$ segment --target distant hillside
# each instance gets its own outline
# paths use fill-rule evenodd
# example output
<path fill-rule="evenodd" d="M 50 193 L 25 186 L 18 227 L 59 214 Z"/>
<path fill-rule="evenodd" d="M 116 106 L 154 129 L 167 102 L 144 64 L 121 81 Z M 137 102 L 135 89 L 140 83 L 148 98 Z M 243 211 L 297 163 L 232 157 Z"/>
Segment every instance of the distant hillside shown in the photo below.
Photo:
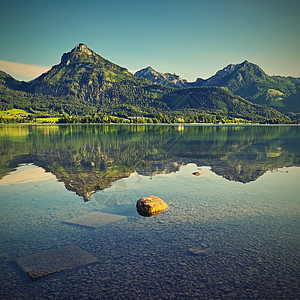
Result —
<path fill-rule="evenodd" d="M 26 83 L 22 81 L 19 81 L 15 79 L 10 75 L 0 70 L 0 85 L 4 86 L 4 87 L 16 90 L 21 90 L 25 88 Z"/>
<path fill-rule="evenodd" d="M 192 88 L 173 91 L 169 94 L 165 95 L 162 99 L 168 106 L 172 110 L 196 109 L 205 113 L 214 114 L 227 118 L 241 118 L 251 120 L 261 121 L 265 119 L 271 119 L 290 120 L 286 116 L 274 109 L 259 105 L 254 104 L 240 97 L 233 94 L 224 88 L 214 87 L 201 87 L 197 88 Z"/>

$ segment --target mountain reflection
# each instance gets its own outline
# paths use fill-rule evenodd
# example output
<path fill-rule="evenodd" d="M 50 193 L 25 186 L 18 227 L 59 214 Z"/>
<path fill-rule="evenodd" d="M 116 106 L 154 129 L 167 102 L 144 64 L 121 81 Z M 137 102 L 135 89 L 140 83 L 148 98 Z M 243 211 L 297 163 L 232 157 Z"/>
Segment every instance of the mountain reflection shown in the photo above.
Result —
<path fill-rule="evenodd" d="M 88 201 L 93 193 L 106 188 L 113 182 L 119 179 L 127 177 L 133 172 L 148 176 L 164 173 L 176 172 L 185 164 L 194 163 L 198 166 L 210 166 L 213 172 L 227 179 L 246 183 L 255 180 L 269 170 L 284 167 L 299 166 L 299 127 L 286 126 L 153 126 L 83 125 L 66 125 L 62 126 L 0 126 L 0 179 L 22 163 L 32 163 L 53 173 L 59 181 L 64 182 L 66 188 Z"/>

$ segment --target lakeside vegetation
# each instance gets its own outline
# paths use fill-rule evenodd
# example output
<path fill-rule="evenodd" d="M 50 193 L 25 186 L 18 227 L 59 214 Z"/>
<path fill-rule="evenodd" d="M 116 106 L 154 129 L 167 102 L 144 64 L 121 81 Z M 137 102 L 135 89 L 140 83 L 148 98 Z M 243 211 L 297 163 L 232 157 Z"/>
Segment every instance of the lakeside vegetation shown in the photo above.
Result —
<path fill-rule="evenodd" d="M 240 118 L 227 118 L 220 116 L 204 114 L 198 114 L 194 112 L 174 114 L 167 114 L 159 113 L 154 115 L 140 116 L 137 115 L 131 116 L 116 113 L 111 115 L 109 114 L 102 113 L 91 115 L 80 116 L 76 115 L 60 114 L 52 115 L 41 113 L 32 113 L 26 110 L 18 109 L 11 109 L 13 110 L 0 111 L 0 124 L 19 124 L 23 123 L 36 124 L 258 124 L 298 124 L 299 120 L 291 122 L 279 118 L 261 119 L 260 121 L 254 120 L 248 120 Z"/>

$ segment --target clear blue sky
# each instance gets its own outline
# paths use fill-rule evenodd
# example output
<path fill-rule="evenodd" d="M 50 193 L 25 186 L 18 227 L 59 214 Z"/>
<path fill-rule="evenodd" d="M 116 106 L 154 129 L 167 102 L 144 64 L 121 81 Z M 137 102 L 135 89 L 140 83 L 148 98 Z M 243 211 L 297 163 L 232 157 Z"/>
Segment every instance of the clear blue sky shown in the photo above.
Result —
<path fill-rule="evenodd" d="M 5 62 L 21 63 L 27 65 L 51 66 L 59 63 L 62 53 L 70 51 L 76 44 L 82 42 L 102 56 L 130 70 L 137 70 L 150 65 L 158 71 L 175 73 L 191 81 L 198 77 L 207 78 L 230 63 L 239 63 L 246 59 L 261 66 L 269 75 L 288 75 L 300 77 L 300 0 L 253 0 L 249 1 L 211 0 L 158 0 L 137 1 L 125 0 L 86 1 L 50 0 L 13 0 L 5 1 L 1 0 L 0 13 L 1 24 L 0 35 L 0 61 Z"/>

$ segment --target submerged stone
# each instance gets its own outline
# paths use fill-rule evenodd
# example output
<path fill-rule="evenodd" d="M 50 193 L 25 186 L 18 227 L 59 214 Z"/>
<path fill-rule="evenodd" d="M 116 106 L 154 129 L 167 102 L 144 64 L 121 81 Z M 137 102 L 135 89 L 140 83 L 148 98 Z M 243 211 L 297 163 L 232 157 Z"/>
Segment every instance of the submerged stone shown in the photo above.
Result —
<path fill-rule="evenodd" d="M 209 249 L 204 247 L 205 246 L 199 245 L 201 246 L 197 246 L 195 247 L 189 248 L 189 252 L 194 255 L 203 256 L 205 256 L 209 254 Z"/>
<path fill-rule="evenodd" d="M 94 212 L 92 213 L 73 218 L 66 221 L 65 223 L 84 226 L 88 227 L 97 228 L 103 226 L 126 219 L 126 216 L 117 215 L 113 214 L 98 212 Z"/>
<path fill-rule="evenodd" d="M 165 210 L 168 206 L 163 200 L 155 196 L 147 196 L 149 197 L 144 197 L 138 200 L 136 206 L 138 213 L 142 216 L 146 217 L 150 217 L 156 215 L 161 212 Z"/>
<path fill-rule="evenodd" d="M 53 249 L 43 252 L 38 253 L 24 257 L 18 258 L 17 257 L 16 261 L 23 270 L 30 278 L 33 281 L 37 280 L 44 277 L 66 270 L 68 270 L 99 261 L 89 253 L 83 250 L 77 246 L 68 246 L 60 248 Z"/>

